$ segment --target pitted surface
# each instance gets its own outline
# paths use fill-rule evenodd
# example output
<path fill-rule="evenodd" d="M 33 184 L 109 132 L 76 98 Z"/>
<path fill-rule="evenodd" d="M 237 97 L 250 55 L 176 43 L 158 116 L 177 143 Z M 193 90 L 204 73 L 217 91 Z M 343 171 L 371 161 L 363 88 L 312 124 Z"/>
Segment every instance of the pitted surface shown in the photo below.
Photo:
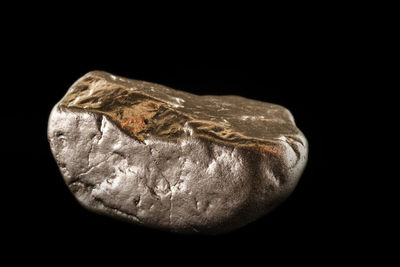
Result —
<path fill-rule="evenodd" d="M 52 150 L 67 185 L 81 204 L 91 210 L 151 227 L 181 232 L 196 232 L 215 233 L 228 231 L 244 225 L 269 211 L 289 195 L 296 185 L 307 159 L 307 141 L 296 127 L 289 111 L 280 106 L 234 96 L 197 96 L 155 84 L 121 78 L 102 72 L 90 72 L 73 85 L 59 104 L 54 107 L 49 119 L 48 136 Z"/>

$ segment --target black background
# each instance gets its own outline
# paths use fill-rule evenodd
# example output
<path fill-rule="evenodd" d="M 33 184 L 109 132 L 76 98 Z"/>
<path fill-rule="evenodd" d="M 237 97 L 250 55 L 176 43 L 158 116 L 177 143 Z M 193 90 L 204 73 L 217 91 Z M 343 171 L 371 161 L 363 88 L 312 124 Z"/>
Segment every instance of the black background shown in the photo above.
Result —
<path fill-rule="evenodd" d="M 353 120 L 357 115 L 354 103 L 365 88 L 359 87 L 359 81 L 369 79 L 362 66 L 367 63 L 356 32 L 341 30 L 328 23 L 307 28 L 292 24 L 285 30 L 277 29 L 272 36 L 261 23 L 259 28 L 245 28 L 239 36 L 235 29 L 218 28 L 211 32 L 204 32 L 201 25 L 173 34 L 167 26 L 155 32 L 148 26 L 131 26 L 129 33 L 106 27 L 87 26 L 76 32 L 67 26 L 56 30 L 41 30 L 47 21 L 24 30 L 17 42 L 11 44 L 8 57 L 12 58 L 7 65 L 11 73 L 6 79 L 12 84 L 9 98 L 18 99 L 18 104 L 7 103 L 2 107 L 17 130 L 12 133 L 10 169 L 18 174 L 15 189 L 10 191 L 8 218 L 11 222 L 9 245 L 16 250 L 33 252 L 28 257 L 48 259 L 47 255 L 56 255 L 62 260 L 84 258 L 91 260 L 142 259 L 149 263 L 162 262 L 208 262 L 215 256 L 224 262 L 240 260 L 251 261 L 261 260 L 267 262 L 273 259 L 280 261 L 307 259 L 315 261 L 335 261 L 345 255 L 357 256 L 356 249 L 363 248 L 371 237 L 357 219 L 363 208 L 351 187 L 362 178 L 353 175 L 349 162 L 355 163 L 348 145 L 348 135 L 362 122 Z M 88 212 L 79 205 L 65 185 L 51 154 L 46 135 L 47 119 L 52 108 L 63 96 L 71 84 L 90 70 L 102 70 L 121 76 L 158 83 L 196 94 L 232 94 L 283 105 L 293 113 L 297 124 L 309 141 L 309 161 L 297 188 L 289 199 L 272 212 L 247 226 L 227 234 L 212 236 L 180 235 L 139 227 Z"/>

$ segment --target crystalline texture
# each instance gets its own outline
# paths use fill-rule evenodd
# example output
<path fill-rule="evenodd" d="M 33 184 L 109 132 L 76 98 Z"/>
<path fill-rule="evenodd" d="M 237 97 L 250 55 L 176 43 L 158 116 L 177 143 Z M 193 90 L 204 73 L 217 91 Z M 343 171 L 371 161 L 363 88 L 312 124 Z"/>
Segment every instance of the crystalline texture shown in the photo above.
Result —
<path fill-rule="evenodd" d="M 287 197 L 295 187 L 307 160 L 307 140 L 296 127 L 292 116 L 288 110 L 280 106 L 236 96 L 198 96 L 156 84 L 122 78 L 103 72 L 95 71 L 87 74 L 77 81 L 52 111 L 49 119 L 48 136 L 52 152 L 68 187 L 82 205 L 92 211 L 150 227 L 179 232 L 219 233 L 229 231 L 242 226 L 265 214 Z"/>

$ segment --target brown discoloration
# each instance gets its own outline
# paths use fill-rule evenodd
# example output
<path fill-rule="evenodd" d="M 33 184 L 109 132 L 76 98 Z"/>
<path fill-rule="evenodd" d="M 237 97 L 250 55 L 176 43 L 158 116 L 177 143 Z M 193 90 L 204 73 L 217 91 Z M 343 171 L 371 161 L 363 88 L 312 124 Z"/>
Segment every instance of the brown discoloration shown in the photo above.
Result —
<path fill-rule="evenodd" d="M 279 150 L 276 146 L 272 146 L 264 145 L 266 146 L 262 146 L 258 147 L 258 149 L 259 153 L 265 156 L 266 155 L 271 154 L 275 154 L 279 152 Z"/>
<path fill-rule="evenodd" d="M 153 124 L 153 118 L 157 113 L 161 103 L 157 103 L 152 101 L 145 101 L 145 102 L 138 104 L 134 106 L 130 109 L 124 109 L 120 111 L 114 111 L 114 114 L 118 113 L 120 116 L 114 116 L 120 127 L 132 136 L 134 136 L 143 142 L 145 134 Z M 110 113 L 106 115 L 112 116 L 114 115 Z"/>
<path fill-rule="evenodd" d="M 296 134 L 300 133 L 294 124 L 290 113 L 284 108 L 276 105 L 235 96 L 198 96 L 188 93 L 175 90 L 161 85 L 128 79 L 122 79 L 104 72 L 90 72 L 75 83 L 65 97 L 61 100 L 60 107 L 81 109 L 105 115 L 114 122 L 126 133 L 142 141 L 149 135 L 161 138 L 166 137 L 170 140 L 176 140 L 187 135 L 184 129 L 185 125 L 190 125 L 192 133 L 200 137 L 224 144 L 231 144 L 248 147 L 261 146 L 260 153 L 276 153 L 278 148 L 271 146 L 271 141 L 276 139 L 283 135 Z"/>
<path fill-rule="evenodd" d="M 145 127 L 144 118 L 142 117 L 138 118 L 134 118 L 128 119 L 125 121 L 121 123 L 121 127 L 129 131 L 134 131 L 132 132 L 136 134 L 139 132 L 145 129 Z"/>
<path fill-rule="evenodd" d="M 122 122 L 121 125 L 122 128 L 124 128 L 126 124 L 131 123 L 132 123 L 132 119 L 127 119 L 127 120 Z"/>
<path fill-rule="evenodd" d="M 148 107 L 149 107 L 156 110 L 162 105 L 162 103 L 150 102 L 152 101 L 148 102 Z"/>

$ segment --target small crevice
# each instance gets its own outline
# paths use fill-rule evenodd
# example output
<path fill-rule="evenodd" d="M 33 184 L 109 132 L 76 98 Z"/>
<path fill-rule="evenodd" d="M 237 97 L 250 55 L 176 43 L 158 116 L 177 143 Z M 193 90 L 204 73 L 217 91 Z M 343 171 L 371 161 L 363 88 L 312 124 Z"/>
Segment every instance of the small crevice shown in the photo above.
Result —
<path fill-rule="evenodd" d="M 195 196 L 194 199 L 196 210 L 199 210 L 199 202 Z"/>
<path fill-rule="evenodd" d="M 78 185 L 82 186 L 87 190 L 93 190 L 96 185 L 97 184 L 93 184 L 85 182 L 81 180 L 78 179 L 80 178 L 77 178 L 75 179 L 69 183 L 68 184 L 69 187 L 76 185 Z"/>
<path fill-rule="evenodd" d="M 105 120 L 103 115 L 100 115 L 96 120 L 96 125 L 99 132 L 100 136 L 97 142 L 99 144 L 103 137 L 103 135 L 105 124 Z"/>
<path fill-rule="evenodd" d="M 90 154 L 92 153 L 93 147 L 93 142 L 91 142 L 89 151 L 87 157 L 87 165 L 90 166 Z"/>
<path fill-rule="evenodd" d="M 139 194 L 134 200 L 134 205 L 137 206 L 139 205 L 141 200 L 141 196 Z"/>
<path fill-rule="evenodd" d="M 176 183 L 173 185 L 176 186 L 182 182 L 184 181 L 181 178 L 184 168 L 185 163 L 186 165 L 187 159 L 188 158 L 185 158 L 181 165 L 179 175 L 178 173 L 178 178 Z"/>
<path fill-rule="evenodd" d="M 297 164 L 300 159 L 300 152 L 297 146 L 294 142 L 299 142 L 299 141 L 290 136 L 289 137 L 285 137 L 287 138 L 287 142 L 286 142 L 292 149 L 296 155 L 296 163 L 294 164 L 298 165 Z"/>
<path fill-rule="evenodd" d="M 302 139 L 292 135 L 287 135 L 286 138 L 297 142 L 301 144 L 302 146 L 306 146 L 305 145 L 303 142 L 303 140 L 300 140 Z"/>
<path fill-rule="evenodd" d="M 125 159 L 128 157 L 121 152 L 119 151 L 114 151 L 111 153 L 119 156 Z"/>
<path fill-rule="evenodd" d="M 155 192 L 153 188 L 147 185 L 146 186 L 148 189 L 151 195 L 157 199 L 159 201 L 161 200 L 160 196 Z"/>
<path fill-rule="evenodd" d="M 165 194 L 169 194 L 169 210 L 169 224 L 171 224 L 172 216 L 172 210 L 173 206 L 172 201 L 172 196 L 173 192 L 171 189 L 171 184 L 167 178 L 164 175 L 156 162 L 155 163 L 155 167 L 156 167 L 158 172 L 161 176 L 166 182 L 168 186 L 168 190 L 169 192 Z M 159 153 L 161 152 L 155 149 L 156 148 L 149 147 L 149 151 L 151 156 L 153 156 L 153 150 L 157 151 Z M 148 187 L 151 194 L 153 194 L 154 193 L 157 197 L 158 200 L 160 200 L 160 197 L 156 194 L 154 190 L 147 186 Z M 147 165 L 147 169 L 149 170 L 149 168 Z M 181 174 L 180 172 L 179 176 L 179 178 Z M 177 183 L 174 185 L 175 186 Z"/>
<path fill-rule="evenodd" d="M 122 211 L 118 208 L 111 205 L 105 203 L 102 199 L 97 197 L 93 197 L 94 200 L 99 203 L 106 209 L 113 211 L 115 213 L 121 213 L 126 216 L 138 222 L 142 222 L 141 221 L 137 216 L 136 214 L 131 213 L 124 211 Z"/>
<path fill-rule="evenodd" d="M 92 169 L 98 166 L 103 163 L 105 162 L 103 161 L 101 161 L 96 164 L 90 167 L 83 172 L 80 173 L 76 176 L 79 176 L 86 175 L 89 171 L 94 170 Z"/>

